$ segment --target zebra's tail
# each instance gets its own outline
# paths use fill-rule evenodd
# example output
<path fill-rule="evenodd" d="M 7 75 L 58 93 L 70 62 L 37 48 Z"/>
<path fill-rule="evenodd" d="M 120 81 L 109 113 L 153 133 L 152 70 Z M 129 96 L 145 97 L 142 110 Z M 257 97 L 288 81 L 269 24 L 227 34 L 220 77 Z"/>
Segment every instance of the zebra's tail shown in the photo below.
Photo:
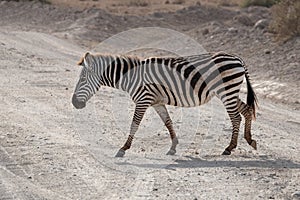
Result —
<path fill-rule="evenodd" d="M 244 62 L 240 57 L 236 56 L 241 62 L 245 70 L 245 75 L 247 87 L 247 104 L 252 110 L 252 114 L 254 121 L 256 118 L 256 107 L 258 107 L 258 101 L 255 93 L 250 82 L 250 79 L 247 68 Z"/>
<path fill-rule="evenodd" d="M 247 88 L 247 105 L 251 108 L 252 108 L 253 119 L 255 120 L 256 118 L 256 107 L 258 106 L 257 102 L 257 98 L 255 93 L 250 82 L 250 78 L 248 74 L 247 68 L 245 66 L 245 73 Z"/>

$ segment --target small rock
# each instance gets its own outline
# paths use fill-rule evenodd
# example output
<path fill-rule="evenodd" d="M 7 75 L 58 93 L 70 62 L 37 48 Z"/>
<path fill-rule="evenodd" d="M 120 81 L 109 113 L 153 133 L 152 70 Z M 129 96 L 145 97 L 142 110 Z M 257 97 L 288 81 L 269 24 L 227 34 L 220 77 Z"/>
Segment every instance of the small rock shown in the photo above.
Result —
<path fill-rule="evenodd" d="M 297 57 L 296 54 L 291 54 L 293 55 L 288 55 L 287 59 L 295 59 Z M 298 64 L 297 62 L 296 65 Z"/>
<path fill-rule="evenodd" d="M 19 99 L 20 104 L 21 103 L 25 103 L 27 101 L 24 99 Z"/>
<path fill-rule="evenodd" d="M 153 191 L 158 191 L 158 188 L 153 188 Z"/>
<path fill-rule="evenodd" d="M 264 19 L 260 19 L 262 20 L 259 20 L 255 23 L 254 28 L 257 29 L 265 29 L 269 24 L 268 20 Z"/>
<path fill-rule="evenodd" d="M 295 192 L 291 195 L 293 199 L 295 199 L 300 200 L 300 191 L 297 191 Z"/>
<path fill-rule="evenodd" d="M 266 54 L 270 54 L 272 52 L 268 49 L 265 49 L 264 52 Z"/>
<path fill-rule="evenodd" d="M 228 28 L 228 32 L 231 33 L 237 33 L 239 31 L 235 28 L 233 27 L 229 27 L 231 28 Z"/>
<path fill-rule="evenodd" d="M 206 28 L 202 31 L 202 35 L 207 35 L 209 32 L 210 31 Z"/>

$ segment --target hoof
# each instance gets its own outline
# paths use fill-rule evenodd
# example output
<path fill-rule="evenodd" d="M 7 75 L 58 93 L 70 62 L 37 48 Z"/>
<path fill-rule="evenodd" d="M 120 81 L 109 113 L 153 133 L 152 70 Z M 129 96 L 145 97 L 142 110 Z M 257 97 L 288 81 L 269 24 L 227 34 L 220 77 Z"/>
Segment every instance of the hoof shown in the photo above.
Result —
<path fill-rule="evenodd" d="M 115 156 L 116 157 L 123 157 L 125 155 L 125 151 L 122 149 L 120 149 Z"/>
<path fill-rule="evenodd" d="M 228 150 L 226 150 L 221 154 L 224 155 L 230 155 L 232 153 Z"/>
<path fill-rule="evenodd" d="M 176 152 L 176 150 L 172 149 L 170 149 L 167 153 L 166 155 L 174 155 Z"/>
<path fill-rule="evenodd" d="M 250 144 L 250 146 L 252 146 L 256 151 L 257 149 L 257 144 L 255 140 L 252 140 Z"/>

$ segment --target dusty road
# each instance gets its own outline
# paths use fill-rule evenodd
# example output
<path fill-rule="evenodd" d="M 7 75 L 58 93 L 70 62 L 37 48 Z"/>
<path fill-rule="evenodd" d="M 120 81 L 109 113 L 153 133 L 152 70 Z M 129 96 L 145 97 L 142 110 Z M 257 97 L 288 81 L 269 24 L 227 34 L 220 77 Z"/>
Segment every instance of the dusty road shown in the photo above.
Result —
<path fill-rule="evenodd" d="M 121 92 L 107 88 L 102 88 L 85 109 L 78 111 L 71 106 L 70 98 L 80 70 L 75 64 L 79 57 L 86 51 L 75 45 L 46 34 L 31 32 L 0 31 L 0 84 L 1 103 L 0 120 L 0 199 L 294 199 L 300 199 L 300 112 L 289 106 L 274 103 L 261 98 L 257 121 L 253 125 L 253 137 L 258 141 L 258 151 L 253 151 L 240 136 L 238 147 L 231 156 L 221 156 L 222 149 L 228 144 L 230 136 L 229 120 L 221 104 L 216 100 L 200 108 L 184 109 L 169 107 L 180 141 L 177 156 L 165 156 L 170 144 L 166 129 L 152 109 L 148 111 L 131 150 L 122 158 L 113 158 L 117 150 L 125 141 L 133 108 L 127 95 Z"/>
<path fill-rule="evenodd" d="M 225 8 L 217 6 L 207 7 L 192 1 L 180 4 L 166 3 L 156 0 L 146 6 L 130 4 L 138 1 L 66 1 L 64 5 L 52 5 L 39 3 L 35 1 L 0 1 L 0 99 L 0 199 L 152 199 L 300 199 L 300 142 L 299 79 L 300 41 L 299 37 L 281 44 L 273 42 L 273 36 L 264 29 L 257 29 L 253 26 L 259 19 L 270 20 L 270 9 L 257 7 L 243 9 L 235 8 Z M 240 130 L 239 147 L 229 156 L 220 156 L 230 139 L 231 133 L 230 122 L 220 101 L 214 100 L 206 105 L 196 108 L 185 109 L 168 107 L 180 142 L 176 156 L 165 156 L 171 142 L 166 129 L 153 109 L 148 110 L 133 145 L 124 158 L 114 158 L 115 154 L 127 137 L 134 107 L 127 94 L 107 88 L 102 88 L 83 110 L 75 110 L 71 104 L 71 96 L 81 68 L 75 65 L 81 55 L 87 51 L 83 47 L 90 47 L 122 31 L 145 26 L 163 27 L 181 32 L 200 42 L 209 51 L 227 51 L 238 54 L 243 57 L 248 65 L 253 85 L 258 94 L 260 107 L 257 119 L 253 124 L 253 137 L 258 143 L 258 150 L 254 151 L 244 140 Z M 114 49 L 107 49 L 103 52 L 113 52 Z M 52 1 L 58 4 L 63 1 Z M 67 7 L 72 2 L 73 7 Z"/>

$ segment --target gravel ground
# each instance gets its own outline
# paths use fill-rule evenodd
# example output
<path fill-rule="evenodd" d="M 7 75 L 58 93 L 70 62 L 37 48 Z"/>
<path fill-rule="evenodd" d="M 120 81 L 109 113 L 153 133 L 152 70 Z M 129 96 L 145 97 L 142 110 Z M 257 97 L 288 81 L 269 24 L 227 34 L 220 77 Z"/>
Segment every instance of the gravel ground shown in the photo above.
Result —
<path fill-rule="evenodd" d="M 173 12 L 139 15 L 115 15 L 95 8 L 82 10 L 30 2 L 10 2 L 2 1 L 0 5 L 0 84 L 1 103 L 0 120 L 0 199 L 300 199 L 300 153 L 299 142 L 300 124 L 299 99 L 299 37 L 281 44 L 272 41 L 270 33 L 237 22 L 239 16 L 246 15 L 254 22 L 265 16 L 267 20 L 269 10 L 262 8 L 241 10 L 199 6 L 188 7 Z M 259 107 L 257 120 L 253 124 L 252 133 L 258 144 L 257 152 L 251 149 L 241 135 L 238 148 L 229 156 L 222 156 L 221 153 L 230 140 L 230 123 L 223 107 L 215 98 L 209 104 L 196 108 L 185 109 L 168 107 L 180 140 L 176 156 L 165 156 L 170 144 L 166 129 L 151 108 L 146 114 L 133 145 L 124 158 L 115 158 L 114 155 L 126 139 L 134 107 L 127 94 L 108 88 L 102 88 L 84 110 L 75 110 L 71 104 L 71 97 L 80 69 L 75 64 L 84 52 L 96 47 L 97 43 L 121 31 L 143 26 L 143 25 L 170 28 L 181 32 L 195 39 L 208 51 L 217 51 L 222 50 L 241 55 L 248 65 L 253 84 L 259 96 Z"/>

